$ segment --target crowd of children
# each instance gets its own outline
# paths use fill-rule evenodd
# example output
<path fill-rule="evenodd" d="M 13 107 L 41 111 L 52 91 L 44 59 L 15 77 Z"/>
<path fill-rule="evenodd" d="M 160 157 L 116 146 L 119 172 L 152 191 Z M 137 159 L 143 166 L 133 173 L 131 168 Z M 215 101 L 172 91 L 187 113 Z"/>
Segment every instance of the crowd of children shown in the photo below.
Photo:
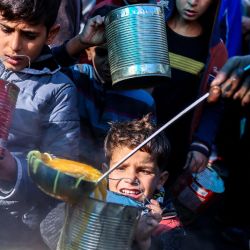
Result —
<path fill-rule="evenodd" d="M 168 13 L 166 22 L 171 70 L 173 75 L 162 85 L 154 88 L 151 95 L 148 90 L 112 90 L 107 47 L 104 35 L 104 17 L 118 5 L 133 4 L 138 2 L 101 1 L 96 4 L 102 6 L 91 14 L 80 34 L 76 34 L 79 29 L 79 17 L 75 36 L 54 48 L 54 41 L 61 27 L 56 21 L 58 11 L 67 3 L 60 0 L 0 0 L 0 78 L 16 84 L 20 89 L 3 159 L 0 159 L 0 249 L 11 249 L 40 250 L 52 248 L 44 243 L 40 230 L 40 223 L 59 202 L 42 192 L 30 179 L 28 175 L 26 157 L 28 152 L 34 149 L 64 158 L 86 162 L 100 169 L 103 162 L 110 168 L 156 131 L 159 126 L 165 123 L 201 95 L 210 90 L 208 101 L 175 123 L 172 127 L 155 137 L 112 172 L 108 178 L 108 201 L 124 205 L 123 198 L 117 199 L 117 195 L 131 199 L 146 211 L 139 219 L 136 227 L 132 249 L 180 249 L 185 232 L 167 190 L 185 168 L 192 172 L 202 171 L 206 166 L 214 144 L 218 143 L 218 148 L 222 147 L 226 163 L 236 175 L 230 177 L 229 195 L 237 196 L 242 187 L 248 194 L 249 166 L 249 122 L 250 84 L 246 68 L 250 63 L 250 56 L 234 57 L 228 61 L 226 48 L 220 37 L 217 15 L 220 4 L 220 0 L 176 0 L 164 5 Z M 231 155 L 231 149 L 224 153 L 225 138 L 219 137 L 217 132 L 224 129 L 221 119 L 225 117 L 231 104 L 227 105 L 226 97 L 234 103 L 240 100 L 237 104 L 245 119 L 237 145 L 237 150 L 233 151 L 240 158 L 241 172 L 235 170 L 236 158 Z M 250 239 L 246 232 L 249 228 L 248 207 L 243 211 L 239 226 Z M 80 54 L 86 52 L 89 63 L 79 64 Z M 63 213 L 56 216 L 63 217 Z M 226 215 L 230 216 L 231 210 Z M 149 1 L 137 1 L 143 3 Z"/>

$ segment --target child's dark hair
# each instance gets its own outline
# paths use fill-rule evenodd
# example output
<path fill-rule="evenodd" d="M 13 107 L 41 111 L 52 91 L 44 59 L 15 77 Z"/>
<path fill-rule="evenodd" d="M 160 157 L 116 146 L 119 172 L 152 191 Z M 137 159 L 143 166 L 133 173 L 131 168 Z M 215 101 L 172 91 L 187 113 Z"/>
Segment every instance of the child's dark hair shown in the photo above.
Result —
<path fill-rule="evenodd" d="M 0 12 L 4 19 L 11 21 L 23 21 L 33 25 L 44 24 L 48 31 L 52 27 L 56 20 L 61 1 L 62 0 L 0 0 Z"/>
<path fill-rule="evenodd" d="M 210 38 L 212 32 L 214 27 L 214 24 L 217 17 L 218 19 L 218 12 L 220 8 L 219 0 L 213 0 L 206 12 L 200 17 L 200 21 L 202 25 L 204 30 L 209 38 Z"/>
<path fill-rule="evenodd" d="M 113 152 L 116 148 L 123 147 L 127 147 L 132 150 L 135 148 L 155 132 L 157 128 L 155 124 L 152 120 L 150 114 L 148 114 L 141 119 L 129 121 L 121 122 L 112 122 L 110 129 L 107 134 L 104 143 L 104 149 L 106 158 L 108 162 L 111 160 Z M 170 151 L 170 147 L 169 142 L 167 138 L 164 133 L 160 133 L 152 139 L 139 150 L 149 153 L 155 159 L 158 165 L 161 170 L 166 170 L 167 165 L 167 161 Z"/>

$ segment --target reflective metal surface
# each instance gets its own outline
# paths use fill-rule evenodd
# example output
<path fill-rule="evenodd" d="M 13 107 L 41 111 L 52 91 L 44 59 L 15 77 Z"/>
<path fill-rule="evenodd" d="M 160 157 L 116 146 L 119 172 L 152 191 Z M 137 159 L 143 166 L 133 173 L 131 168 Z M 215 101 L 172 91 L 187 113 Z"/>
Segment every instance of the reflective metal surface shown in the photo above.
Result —
<path fill-rule="evenodd" d="M 135 5 L 130 5 L 113 10 L 109 14 L 105 19 L 105 27 L 108 49 L 108 53 L 112 79 L 113 87 L 118 88 L 123 88 L 127 89 L 153 86 L 163 78 L 170 77 L 171 75 L 169 62 L 167 38 L 164 16 L 164 12 L 161 7 L 154 4 L 137 4 Z"/>
<path fill-rule="evenodd" d="M 11 124 L 12 118 L 12 114 L 15 108 L 16 102 L 19 92 L 19 88 L 14 84 L 6 81 L 2 79 L 0 79 L 0 160 L 4 155 L 4 150 L 6 147 L 6 143 L 8 138 L 9 130 Z"/>
<path fill-rule="evenodd" d="M 96 249 L 105 250 L 130 249 L 131 247 L 135 227 L 139 218 L 140 212 L 138 208 L 130 206 L 122 206 L 117 204 L 109 203 L 89 198 L 73 206 L 67 206 L 65 221 L 64 225 L 57 248 L 59 250 L 92 250 Z"/>

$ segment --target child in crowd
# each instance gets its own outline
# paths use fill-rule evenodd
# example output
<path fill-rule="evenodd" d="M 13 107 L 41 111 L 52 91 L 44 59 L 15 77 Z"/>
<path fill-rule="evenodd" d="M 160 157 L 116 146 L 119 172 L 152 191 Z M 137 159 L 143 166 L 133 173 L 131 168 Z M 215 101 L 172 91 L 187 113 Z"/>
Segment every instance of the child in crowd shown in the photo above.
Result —
<path fill-rule="evenodd" d="M 151 249 L 180 249 L 182 241 L 184 237 L 184 231 L 170 198 L 165 192 L 163 186 L 168 177 L 168 173 L 165 169 L 169 153 L 170 147 L 167 139 L 163 133 L 154 138 L 111 173 L 108 178 L 108 192 L 106 201 L 123 205 L 136 206 L 143 211 L 136 227 L 132 249 L 140 249 L 144 250 Z M 156 127 L 152 121 L 149 113 L 141 119 L 135 119 L 131 121 L 116 122 L 112 122 L 104 143 L 106 160 L 107 164 L 103 164 L 105 172 L 108 164 L 111 167 L 118 162 L 152 134 L 156 131 Z M 41 224 L 41 233 L 44 240 L 51 250 L 55 250 L 63 224 L 65 213 L 65 208 L 63 202 L 50 212 Z"/>
<path fill-rule="evenodd" d="M 219 36 L 219 30 L 218 23 L 216 19 L 217 10 L 220 4 L 220 0 L 213 1 L 211 0 L 190 2 L 186 0 L 176 0 L 174 9 L 171 12 L 172 6 L 169 10 L 172 14 L 169 13 L 168 19 L 166 23 L 171 70 L 171 78 L 164 81 L 164 83 L 154 88 L 152 94 L 156 104 L 157 122 L 162 125 L 168 121 L 203 94 L 208 91 L 210 82 L 225 62 L 227 58 L 227 53 L 226 48 Z M 202 171 L 207 165 L 210 153 L 218 128 L 220 120 L 222 107 L 221 103 L 217 103 L 212 105 L 204 103 L 180 119 L 172 126 L 165 131 L 171 143 L 173 149 L 170 156 L 169 165 L 172 175 L 168 183 L 169 185 L 173 183 L 182 171 L 184 167 L 193 172 Z M 79 41 L 83 40 L 81 34 L 65 44 L 66 51 L 71 56 L 79 54 L 83 47 Z M 169 107 L 167 110 L 162 107 Z"/>
<path fill-rule="evenodd" d="M 77 91 L 70 79 L 60 72 L 60 68 L 54 59 L 48 46 L 56 35 L 59 29 L 59 25 L 55 24 L 57 14 L 60 4 L 60 0 L 25 0 L 21 1 L 7 0 L 1 0 L 0 5 L 0 78 L 13 83 L 18 86 L 20 90 L 17 100 L 4 157 L 0 161 L 0 249 L 39 249 L 43 247 L 38 228 L 41 220 L 54 204 L 55 200 L 42 193 L 29 179 L 27 168 L 26 154 L 31 150 L 37 149 L 43 152 L 49 152 L 60 157 L 78 159 L 80 127 L 77 106 Z M 87 24 L 86 28 L 93 26 Z M 90 38 L 87 44 L 91 44 Z M 89 29 L 85 31 L 90 33 Z"/>
<path fill-rule="evenodd" d="M 112 172 L 110 174 L 108 178 L 108 187 L 109 191 L 107 201 L 123 204 L 125 196 L 137 201 L 138 206 L 144 207 L 147 211 L 140 219 L 136 230 L 134 246 L 137 249 L 180 249 L 181 240 L 183 239 L 184 233 L 174 208 L 170 200 L 166 195 L 163 187 L 168 177 L 168 173 L 166 170 L 166 166 L 169 153 L 169 146 L 168 141 L 163 132 L 155 137 Z M 117 122 L 111 123 L 111 127 L 105 139 L 105 154 L 108 165 L 112 167 L 135 148 L 156 131 L 156 127 L 152 122 L 149 114 L 142 118 L 143 119 L 124 122 Z"/>
<path fill-rule="evenodd" d="M 155 117 L 155 104 L 151 95 L 145 90 L 140 89 L 136 90 L 118 90 L 112 89 L 112 85 L 110 69 L 108 58 L 108 51 L 105 43 L 100 45 L 87 48 L 86 51 L 90 64 L 77 64 L 69 68 L 65 68 L 65 72 L 72 80 L 75 84 L 78 90 L 78 101 L 81 127 L 80 154 L 80 159 L 98 168 L 101 168 L 101 164 L 104 160 L 103 147 L 103 140 L 109 128 L 109 121 L 125 121 L 137 118 L 150 113 Z M 104 16 L 110 11 L 117 7 L 112 5 L 108 5 L 94 11 L 93 16 Z"/>
<path fill-rule="evenodd" d="M 218 28 L 218 23 L 216 17 L 218 8 L 220 5 L 220 0 L 201 0 L 197 1 L 181 0 L 175 0 L 175 7 L 171 15 L 166 24 L 168 39 L 168 43 L 171 71 L 171 78 L 167 79 L 162 85 L 155 87 L 152 94 L 156 103 L 157 120 L 160 124 L 164 124 L 210 89 L 209 85 L 219 69 L 223 66 L 227 58 L 227 53 L 226 48 L 219 36 Z M 165 131 L 170 142 L 172 149 L 169 161 L 169 167 L 171 174 L 168 184 L 173 183 L 182 171 L 184 167 L 193 172 L 200 172 L 207 166 L 209 155 L 216 136 L 222 111 L 222 106 L 220 102 L 213 105 L 208 104 L 205 102 L 198 106 L 193 110 L 181 118 Z M 169 107 L 165 110 L 163 107 Z"/>

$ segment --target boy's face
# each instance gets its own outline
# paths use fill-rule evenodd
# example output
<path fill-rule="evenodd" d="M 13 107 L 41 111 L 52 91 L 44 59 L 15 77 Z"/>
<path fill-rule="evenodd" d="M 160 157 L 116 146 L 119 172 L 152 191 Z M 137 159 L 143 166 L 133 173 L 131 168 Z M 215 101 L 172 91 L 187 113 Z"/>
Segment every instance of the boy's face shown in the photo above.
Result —
<path fill-rule="evenodd" d="M 111 76 L 109 63 L 108 58 L 108 51 L 105 45 L 101 46 L 97 46 L 91 47 L 90 48 L 86 50 L 88 57 L 88 59 L 92 62 L 93 66 L 94 67 L 99 79 L 102 83 L 111 83 Z"/>
<path fill-rule="evenodd" d="M 156 189 L 160 189 L 164 184 L 167 179 L 168 175 L 167 171 L 161 172 L 160 171 L 155 161 L 150 154 L 139 150 L 128 159 L 120 166 L 112 172 L 109 176 L 109 190 L 118 193 L 128 196 L 135 199 L 139 201 L 143 201 L 146 199 L 144 198 L 151 199 Z M 124 147 L 119 147 L 114 150 L 110 163 L 110 167 L 114 166 L 114 164 L 118 162 L 129 153 L 131 152 L 131 149 Z"/>
<path fill-rule="evenodd" d="M 184 19 L 189 21 L 193 21 L 196 20 L 205 13 L 212 2 L 214 0 L 191 0 L 193 1 L 187 0 L 176 0 L 176 6 L 180 16 Z"/>
<path fill-rule="evenodd" d="M 9 21 L 5 19 L 0 15 L 0 56 L 6 69 L 14 71 L 19 71 L 28 66 L 29 62 L 28 56 L 30 58 L 30 62 L 33 62 L 40 54 L 42 49 L 45 44 L 49 44 L 53 39 L 57 32 L 52 27 L 49 33 L 46 28 L 43 24 L 35 25 L 31 25 L 25 22 L 21 21 Z"/>

